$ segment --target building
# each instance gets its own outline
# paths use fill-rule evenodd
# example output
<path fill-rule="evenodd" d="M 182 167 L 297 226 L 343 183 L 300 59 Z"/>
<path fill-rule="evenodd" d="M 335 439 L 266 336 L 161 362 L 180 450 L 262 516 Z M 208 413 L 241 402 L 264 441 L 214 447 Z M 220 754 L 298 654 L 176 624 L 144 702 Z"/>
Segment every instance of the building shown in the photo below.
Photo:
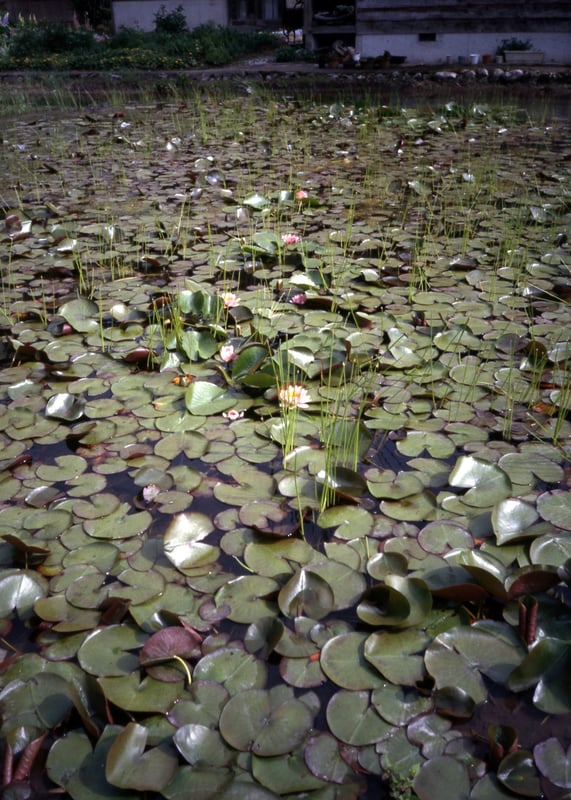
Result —
<path fill-rule="evenodd" d="M 405 56 L 410 63 L 441 63 L 478 54 L 495 54 L 503 39 L 529 40 L 534 50 L 544 51 L 546 63 L 571 63 L 571 2 L 567 0 L 440 0 L 347 0 L 347 4 L 329 0 L 305 0 L 304 26 L 306 46 L 311 49 L 326 48 L 338 40 L 353 48 L 366 58 L 376 58 L 387 52 L 395 56 Z"/>

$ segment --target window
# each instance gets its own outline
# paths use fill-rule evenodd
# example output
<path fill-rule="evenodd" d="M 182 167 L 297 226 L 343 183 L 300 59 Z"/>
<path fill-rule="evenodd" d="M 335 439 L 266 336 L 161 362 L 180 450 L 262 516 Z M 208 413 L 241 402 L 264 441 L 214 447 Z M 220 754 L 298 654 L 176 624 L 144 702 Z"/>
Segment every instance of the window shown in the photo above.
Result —
<path fill-rule="evenodd" d="M 421 42 L 435 42 L 437 38 L 436 33 L 431 32 L 429 33 L 419 33 L 418 36 L 418 41 Z"/>

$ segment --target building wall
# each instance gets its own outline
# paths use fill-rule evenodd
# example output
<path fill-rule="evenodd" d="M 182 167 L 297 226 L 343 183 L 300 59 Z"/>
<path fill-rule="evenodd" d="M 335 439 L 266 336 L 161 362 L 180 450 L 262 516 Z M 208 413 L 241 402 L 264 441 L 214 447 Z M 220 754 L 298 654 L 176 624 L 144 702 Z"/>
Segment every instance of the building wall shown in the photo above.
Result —
<path fill-rule="evenodd" d="M 228 25 L 228 19 L 227 0 L 114 0 L 112 7 L 114 30 L 118 31 L 121 27 L 136 28 L 148 31 L 154 30 L 155 22 L 155 15 L 163 5 L 167 12 L 172 12 L 182 5 L 187 20 L 188 28 L 193 28 L 203 24 Z"/>
<path fill-rule="evenodd" d="M 330 12 L 337 0 L 305 0 L 305 40 L 310 49 L 326 48 L 337 40 L 354 47 L 365 57 L 377 57 L 387 51 L 394 55 L 405 55 L 409 63 L 445 63 L 448 57 L 452 60 L 472 54 L 494 54 L 501 40 L 514 37 L 531 41 L 535 49 L 544 51 L 546 63 L 571 63 L 571 0 L 429 0 L 354 0 L 355 15 L 338 23 L 329 19 L 326 25 L 322 23 L 323 12 Z"/>
<path fill-rule="evenodd" d="M 435 41 L 419 41 L 418 34 L 356 34 L 355 39 L 355 47 L 363 58 L 375 58 L 387 51 L 396 56 L 406 56 L 408 64 L 432 64 L 457 63 L 460 56 L 467 59 L 473 54 L 488 54 L 494 56 L 502 39 L 514 37 L 532 42 L 533 49 L 544 51 L 544 64 L 571 64 L 571 35 L 567 33 L 535 33 L 527 31 L 514 31 L 507 33 L 447 33 L 437 34 Z"/>

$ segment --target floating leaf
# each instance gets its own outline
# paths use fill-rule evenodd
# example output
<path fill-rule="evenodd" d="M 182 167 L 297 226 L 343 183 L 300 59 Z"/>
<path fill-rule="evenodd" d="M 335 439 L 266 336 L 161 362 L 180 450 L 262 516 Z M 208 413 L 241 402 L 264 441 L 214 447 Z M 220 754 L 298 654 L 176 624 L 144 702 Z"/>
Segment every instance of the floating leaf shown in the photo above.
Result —
<path fill-rule="evenodd" d="M 534 746 L 533 754 L 537 767 L 544 776 L 548 778 L 550 782 L 559 787 L 571 789 L 571 745 L 565 750 L 557 738 L 552 737 Z"/>
<path fill-rule="evenodd" d="M 145 750 L 149 732 L 146 727 L 137 723 L 130 722 L 114 740 L 108 752 L 105 768 L 106 779 L 113 785 L 121 788 L 138 790 L 142 792 L 151 791 L 160 792 L 170 781 L 178 768 L 178 760 L 171 745 L 165 744 Z"/>
<path fill-rule="evenodd" d="M 503 470 L 494 464 L 472 456 L 461 456 L 458 460 L 449 477 L 450 486 L 469 489 L 462 497 L 462 501 L 470 506 L 481 507 L 491 506 L 508 496 L 512 490 L 511 481 Z"/>

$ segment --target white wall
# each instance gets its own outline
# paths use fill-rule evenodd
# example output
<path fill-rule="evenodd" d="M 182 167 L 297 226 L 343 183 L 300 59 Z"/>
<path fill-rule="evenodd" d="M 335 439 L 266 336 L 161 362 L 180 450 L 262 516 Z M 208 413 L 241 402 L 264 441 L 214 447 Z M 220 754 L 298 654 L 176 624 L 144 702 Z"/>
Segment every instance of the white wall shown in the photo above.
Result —
<path fill-rule="evenodd" d="M 356 36 L 356 49 L 364 58 L 381 56 L 386 49 L 394 56 L 407 56 L 407 64 L 433 64 L 446 63 L 448 57 L 455 63 L 460 55 L 467 58 L 472 54 L 486 54 L 495 55 L 496 50 L 502 39 L 515 37 L 524 40 L 531 40 L 534 50 L 542 50 L 545 54 L 545 64 L 571 64 L 571 33 L 518 33 L 517 31 L 512 34 L 473 33 L 461 34 L 437 34 L 435 42 L 418 42 L 418 35 L 398 34 L 393 35 L 373 34 L 361 34 Z"/>
<path fill-rule="evenodd" d="M 184 10 L 188 25 L 191 29 L 199 25 L 211 23 L 226 26 L 228 22 L 227 0 L 113 0 L 112 6 L 114 30 L 118 31 L 121 27 L 136 28 L 147 31 L 154 31 L 155 21 L 155 15 L 163 5 L 167 12 L 175 11 L 181 4 Z"/>

